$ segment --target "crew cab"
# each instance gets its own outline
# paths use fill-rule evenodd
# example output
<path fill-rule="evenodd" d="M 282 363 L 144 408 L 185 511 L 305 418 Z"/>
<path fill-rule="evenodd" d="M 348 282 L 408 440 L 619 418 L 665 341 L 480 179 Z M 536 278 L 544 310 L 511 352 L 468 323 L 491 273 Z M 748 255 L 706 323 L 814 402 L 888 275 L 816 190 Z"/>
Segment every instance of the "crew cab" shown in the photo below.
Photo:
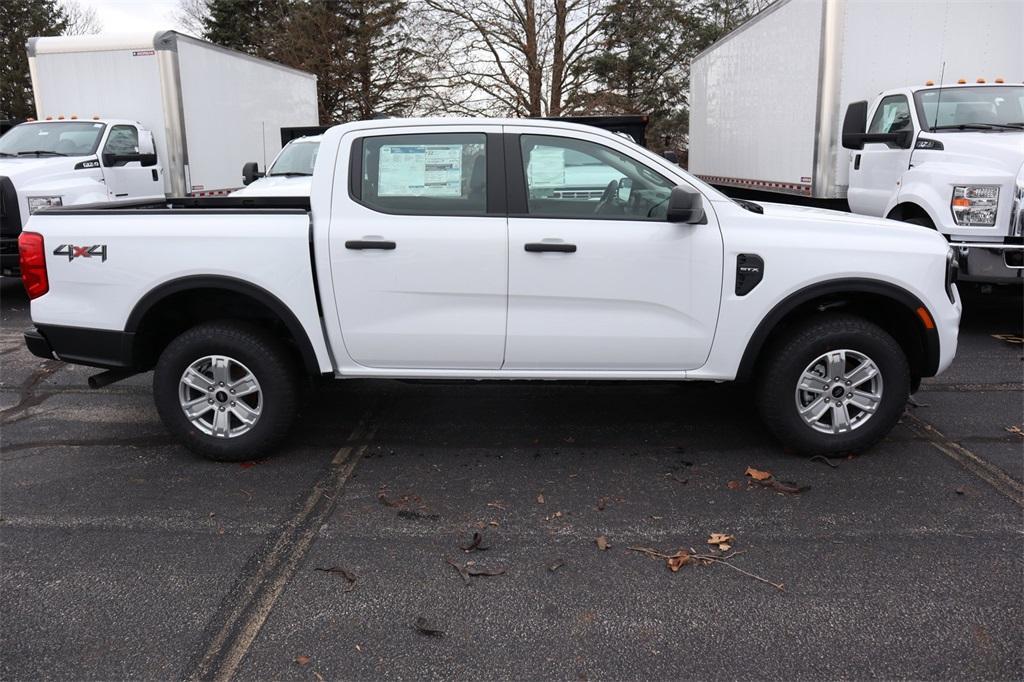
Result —
<path fill-rule="evenodd" d="M 894 88 L 880 93 L 869 110 L 867 101 L 853 102 L 848 108 L 842 136 L 843 147 L 851 149 L 848 200 L 852 212 L 901 220 L 933 228 L 945 235 L 956 248 L 963 280 L 1004 284 L 1024 283 L 1024 85 L 980 82 L 968 84 L 964 78 L 956 85 Z"/>
<path fill-rule="evenodd" d="M 395 119 L 349 123 L 331 128 L 321 139 L 309 197 L 196 198 L 43 209 L 34 214 L 20 240 L 21 265 L 34 325 L 24 338 L 35 355 L 108 369 L 90 382 L 95 386 L 152 369 L 155 404 L 167 428 L 189 448 L 217 460 L 248 459 L 281 445 L 294 418 L 298 386 L 304 374 L 339 378 L 748 381 L 769 430 L 797 453 L 846 452 L 867 448 L 891 430 L 920 379 L 946 370 L 955 355 L 961 306 L 955 282 L 957 266 L 946 241 L 932 230 L 902 223 L 813 209 L 733 201 L 678 167 L 618 135 L 575 124 L 537 120 L 461 119 Z M 581 164 L 589 177 L 612 177 L 599 195 L 566 191 L 579 182 Z"/>
<path fill-rule="evenodd" d="M 17 239 L 24 223 L 32 213 L 43 207 L 113 201 L 121 199 L 154 199 L 164 197 L 163 172 L 158 162 L 152 133 L 137 122 L 123 119 L 81 119 L 57 119 L 28 122 L 13 127 L 0 138 L 0 194 L 3 208 L 0 220 L 0 272 L 5 275 L 16 275 L 18 262 Z"/>

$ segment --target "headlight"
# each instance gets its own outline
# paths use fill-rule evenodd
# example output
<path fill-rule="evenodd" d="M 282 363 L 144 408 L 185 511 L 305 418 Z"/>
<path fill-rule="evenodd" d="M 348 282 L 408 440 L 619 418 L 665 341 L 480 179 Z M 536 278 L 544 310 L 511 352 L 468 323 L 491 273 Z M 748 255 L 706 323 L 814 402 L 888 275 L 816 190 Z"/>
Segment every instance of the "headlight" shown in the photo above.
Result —
<path fill-rule="evenodd" d="M 31 214 L 42 208 L 57 206 L 62 206 L 62 196 L 36 196 L 34 197 L 28 197 L 28 203 L 29 213 Z"/>
<path fill-rule="evenodd" d="M 970 226 L 995 226 L 999 195 L 999 187 L 986 185 L 971 185 L 969 186 L 955 186 L 953 192 L 951 203 L 952 214 L 957 225 Z"/>

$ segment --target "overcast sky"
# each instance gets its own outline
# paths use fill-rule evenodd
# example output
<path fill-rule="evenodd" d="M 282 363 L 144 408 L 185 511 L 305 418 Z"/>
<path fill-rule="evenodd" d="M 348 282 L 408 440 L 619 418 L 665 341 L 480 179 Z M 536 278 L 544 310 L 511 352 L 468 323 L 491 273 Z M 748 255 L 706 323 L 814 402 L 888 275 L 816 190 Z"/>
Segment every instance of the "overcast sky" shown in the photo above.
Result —
<path fill-rule="evenodd" d="M 184 30 L 175 19 L 179 0 L 78 0 L 83 7 L 92 7 L 95 11 L 104 33 L 150 32 L 163 29 Z"/>

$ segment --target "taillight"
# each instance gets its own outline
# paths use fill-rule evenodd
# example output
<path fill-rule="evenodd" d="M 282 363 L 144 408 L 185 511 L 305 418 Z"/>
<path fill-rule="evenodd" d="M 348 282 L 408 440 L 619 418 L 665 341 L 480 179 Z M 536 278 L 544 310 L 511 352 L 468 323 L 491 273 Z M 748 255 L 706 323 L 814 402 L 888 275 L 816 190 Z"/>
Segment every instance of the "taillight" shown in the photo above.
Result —
<path fill-rule="evenodd" d="M 48 280 L 46 268 L 44 241 L 41 234 L 30 232 L 22 232 L 18 238 L 20 271 L 23 284 L 30 299 L 38 298 L 48 292 Z"/>

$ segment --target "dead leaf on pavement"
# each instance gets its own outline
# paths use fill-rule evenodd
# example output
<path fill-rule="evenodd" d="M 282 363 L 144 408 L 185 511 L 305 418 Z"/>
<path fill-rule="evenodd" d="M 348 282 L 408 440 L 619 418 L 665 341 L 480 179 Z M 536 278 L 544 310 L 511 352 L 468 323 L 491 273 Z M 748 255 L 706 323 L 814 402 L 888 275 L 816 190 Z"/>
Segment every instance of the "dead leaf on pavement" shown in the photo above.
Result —
<path fill-rule="evenodd" d="M 598 549 L 602 551 L 606 551 L 610 546 L 607 538 L 603 535 L 596 537 L 595 543 Z"/>
<path fill-rule="evenodd" d="M 477 565 L 475 562 L 471 561 L 463 565 L 456 562 L 451 559 L 446 559 L 447 563 L 451 565 L 460 575 L 466 585 L 470 585 L 470 577 L 492 576 L 496 576 L 504 574 L 506 570 L 504 567 L 489 568 Z"/>
<path fill-rule="evenodd" d="M 745 472 L 745 475 L 757 481 L 763 481 L 771 478 L 772 474 L 771 472 L 759 470 L 752 467 L 748 467 Z"/>
<path fill-rule="evenodd" d="M 727 483 L 727 487 L 731 490 L 739 490 L 743 487 L 741 482 L 736 480 L 731 480 Z"/>
<path fill-rule="evenodd" d="M 343 591 L 348 592 L 352 591 L 355 587 L 357 577 L 355 574 L 341 566 L 332 566 L 334 567 L 325 568 L 319 567 L 314 570 L 339 575 L 346 580 L 348 584 Z"/>
<path fill-rule="evenodd" d="M 437 637 L 444 637 L 444 631 L 440 629 L 427 619 L 421 616 L 416 618 L 413 624 L 413 628 L 418 632 L 426 636 Z"/>
<path fill-rule="evenodd" d="M 1024 430 L 1022 430 L 1020 426 L 1013 425 L 1005 427 L 1005 430 L 1010 433 L 1015 434 L 1023 438 L 1024 438 Z"/>
<path fill-rule="evenodd" d="M 298 655 L 293 661 L 300 666 L 305 666 L 309 664 L 311 660 L 311 657 L 307 655 Z"/>
<path fill-rule="evenodd" d="M 483 535 L 479 532 L 474 532 L 471 541 L 466 545 L 460 547 L 464 552 L 483 551 L 489 549 L 489 546 L 483 546 Z"/>
<path fill-rule="evenodd" d="M 549 572 L 554 572 L 560 568 L 560 567 L 564 566 L 566 562 L 562 559 L 558 559 L 552 564 L 548 568 Z"/>
<path fill-rule="evenodd" d="M 711 533 L 707 541 L 707 544 L 718 545 L 734 542 L 735 540 L 734 536 L 721 533 Z"/>
<path fill-rule="evenodd" d="M 544 496 L 543 494 L 539 494 L 536 499 L 538 504 L 544 504 L 545 502 Z"/>
<path fill-rule="evenodd" d="M 676 554 L 666 559 L 667 567 L 673 572 L 678 572 L 679 569 L 690 562 L 691 558 L 687 552 L 681 550 Z"/>
<path fill-rule="evenodd" d="M 1010 334 L 993 334 L 991 337 L 1015 345 L 1024 345 L 1024 337 L 1016 335 Z"/>

